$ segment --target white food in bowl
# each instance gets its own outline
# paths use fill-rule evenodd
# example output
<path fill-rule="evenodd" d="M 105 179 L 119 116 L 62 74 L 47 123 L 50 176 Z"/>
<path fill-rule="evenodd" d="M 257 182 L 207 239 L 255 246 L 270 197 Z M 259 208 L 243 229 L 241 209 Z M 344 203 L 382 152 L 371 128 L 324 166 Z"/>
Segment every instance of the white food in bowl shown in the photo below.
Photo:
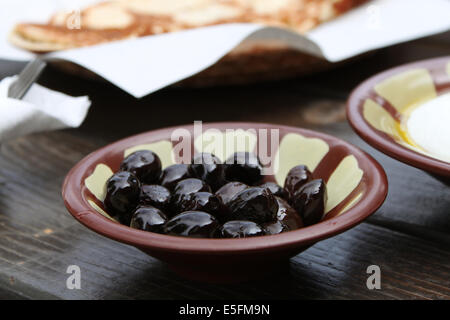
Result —
<path fill-rule="evenodd" d="M 450 162 L 450 93 L 447 93 L 431 100 L 419 106 L 412 111 L 407 122 L 407 129 L 410 136 L 414 141 L 415 143 L 437 159 Z"/>

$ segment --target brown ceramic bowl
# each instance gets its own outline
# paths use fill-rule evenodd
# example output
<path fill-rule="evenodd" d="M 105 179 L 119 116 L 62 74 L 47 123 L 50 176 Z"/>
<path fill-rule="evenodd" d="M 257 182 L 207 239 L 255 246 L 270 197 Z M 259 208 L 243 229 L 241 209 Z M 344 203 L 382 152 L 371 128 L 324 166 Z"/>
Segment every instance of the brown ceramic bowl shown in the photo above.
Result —
<path fill-rule="evenodd" d="M 65 180 L 62 193 L 66 206 L 75 219 L 94 231 L 107 237 L 136 247 L 148 254 L 168 263 L 168 266 L 180 274 L 193 279 L 212 282 L 240 281 L 260 276 L 319 241 L 336 235 L 358 224 L 378 209 L 386 198 L 388 188 L 386 176 L 381 166 L 369 155 L 352 145 L 337 138 L 325 134 L 298 128 L 268 124 L 254 123 L 211 123 L 203 125 L 203 133 L 189 144 L 191 148 L 198 149 L 199 143 L 204 139 L 215 137 L 215 142 L 224 141 L 231 137 L 246 138 L 248 143 L 244 149 L 253 151 L 266 135 L 258 135 L 260 129 L 277 129 L 281 143 L 272 153 L 272 158 L 279 168 L 275 175 L 266 175 L 265 181 L 283 181 L 288 170 L 298 164 L 306 164 L 313 171 L 314 175 L 327 181 L 328 191 L 327 214 L 323 221 L 312 226 L 275 235 L 241 239 L 198 239 L 164 235 L 137 230 L 115 222 L 105 211 L 101 201 L 104 196 L 105 183 L 112 171 L 116 171 L 125 154 L 141 149 L 150 149 L 160 155 L 164 167 L 174 162 L 173 147 L 176 143 L 171 143 L 171 135 L 175 129 L 185 129 L 187 133 L 193 133 L 193 125 L 155 130 L 118 141 L 90 154 L 82 160 L 70 171 Z M 235 150 L 226 149 L 231 152 L 213 151 L 222 159 Z M 210 128 L 220 129 L 213 135 L 207 132 Z M 231 133 L 224 133 L 226 129 L 241 129 Z M 259 130 L 253 132 L 249 129 Z"/>
<path fill-rule="evenodd" d="M 347 117 L 354 130 L 368 143 L 382 152 L 400 161 L 423 170 L 429 173 L 450 186 L 450 163 L 440 160 L 418 147 L 410 140 L 405 132 L 403 124 L 407 118 L 411 108 L 450 91 L 450 56 L 447 56 L 408 64 L 393 68 L 372 77 L 365 81 L 354 90 L 350 96 L 347 106 Z"/>

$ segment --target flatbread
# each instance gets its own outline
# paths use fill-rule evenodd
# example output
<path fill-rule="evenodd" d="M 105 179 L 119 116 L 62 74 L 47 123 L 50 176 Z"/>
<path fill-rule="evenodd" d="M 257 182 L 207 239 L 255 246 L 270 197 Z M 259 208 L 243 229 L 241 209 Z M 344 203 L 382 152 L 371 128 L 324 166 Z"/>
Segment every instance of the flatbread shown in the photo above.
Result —
<path fill-rule="evenodd" d="M 305 33 L 313 28 L 346 12 L 368 0 L 118 0 L 103 2 L 84 9 L 79 12 L 59 12 L 53 15 L 47 24 L 22 23 L 15 26 L 9 37 L 10 42 L 23 49 L 37 53 L 43 53 L 93 45 L 118 40 L 177 31 L 230 22 L 250 22 L 289 29 L 301 33 Z M 323 60 L 290 48 L 274 39 L 270 41 L 247 41 L 239 45 L 212 66 L 194 76 L 184 80 L 176 85 L 187 86 L 204 86 L 244 84 L 295 77 L 327 69 L 335 65 Z M 101 79 L 87 69 L 66 61 L 52 61 L 53 65 L 67 72 L 87 78 Z"/>
<path fill-rule="evenodd" d="M 303 33 L 326 21 L 330 20 L 368 0 L 211 0 L 116 0 L 99 3 L 77 12 L 59 12 L 52 16 L 47 24 L 21 23 L 15 26 L 9 37 L 10 42 L 19 47 L 31 51 L 41 53 L 87 46 L 106 42 L 169 32 L 231 22 L 250 22 L 286 28 Z"/>

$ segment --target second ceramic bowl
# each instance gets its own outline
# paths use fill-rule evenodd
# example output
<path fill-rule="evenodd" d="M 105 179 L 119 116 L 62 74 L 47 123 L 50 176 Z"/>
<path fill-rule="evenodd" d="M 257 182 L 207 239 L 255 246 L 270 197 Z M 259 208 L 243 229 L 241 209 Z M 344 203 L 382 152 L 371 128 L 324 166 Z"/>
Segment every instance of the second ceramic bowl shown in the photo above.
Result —
<path fill-rule="evenodd" d="M 412 108 L 450 91 L 450 56 L 439 58 L 421 61 L 390 69 L 374 76 L 365 81 L 354 90 L 350 96 L 347 106 L 347 116 L 351 125 L 360 136 L 369 144 L 388 155 L 407 164 L 426 171 L 450 186 L 450 163 L 438 159 L 413 143 L 404 127 L 404 123 L 408 119 L 408 115 Z M 442 148 L 450 148 L 450 146 L 442 145 Z"/>
<path fill-rule="evenodd" d="M 282 185 L 288 170 L 299 164 L 306 164 L 316 176 L 327 181 L 328 195 L 325 220 L 309 227 L 274 235 L 240 239 L 200 239 L 170 236 L 137 230 L 115 222 L 107 213 L 102 203 L 105 196 L 105 186 L 107 180 L 113 171 L 117 171 L 121 162 L 127 154 L 137 150 L 146 149 L 155 151 L 160 157 L 164 167 L 179 161 L 175 151 L 174 132 L 186 136 L 194 136 L 194 129 L 193 125 L 155 130 L 116 142 L 90 154 L 76 165 L 67 175 L 63 188 L 63 198 L 68 209 L 75 219 L 94 231 L 117 241 L 132 245 L 150 255 L 168 263 L 168 266 L 180 274 L 195 279 L 213 282 L 236 282 L 260 276 L 270 271 L 282 262 L 306 249 L 317 242 L 342 232 L 358 224 L 374 212 L 383 202 L 387 194 L 387 179 L 381 166 L 371 157 L 356 147 L 337 138 L 320 133 L 303 129 L 269 124 L 251 123 L 211 123 L 203 126 L 203 132 L 194 139 L 187 140 L 192 150 L 198 150 L 201 143 L 207 142 L 226 146 L 231 141 L 244 137 L 247 143 L 233 149 L 219 147 L 213 152 L 222 160 L 235 151 L 256 151 L 260 157 L 272 138 L 265 139 L 273 129 L 279 133 L 280 143 L 271 155 L 279 169 L 274 175 L 265 176 L 265 181 L 275 181 Z"/>

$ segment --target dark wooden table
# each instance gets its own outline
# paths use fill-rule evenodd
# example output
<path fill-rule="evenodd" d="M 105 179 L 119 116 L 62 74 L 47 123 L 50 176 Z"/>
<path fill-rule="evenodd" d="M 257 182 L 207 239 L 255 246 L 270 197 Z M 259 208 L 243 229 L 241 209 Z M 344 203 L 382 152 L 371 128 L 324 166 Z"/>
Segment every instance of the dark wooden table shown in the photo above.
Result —
<path fill-rule="evenodd" d="M 374 150 L 357 137 L 345 120 L 344 106 L 347 95 L 359 82 L 374 73 L 392 66 L 415 60 L 450 54 L 450 33 L 385 49 L 330 71 L 300 79 L 247 86 L 194 89 L 182 88 L 168 88 L 138 101 L 111 85 L 69 76 L 56 70 L 48 69 L 41 78 L 40 83 L 51 88 L 74 95 L 88 94 L 94 103 L 82 128 L 29 135 L 2 145 L 0 157 L 0 298 L 65 299 L 216 299 L 238 298 L 295 299 L 450 299 L 450 189 L 421 171 L 398 162 Z M 86 229 L 67 213 L 60 195 L 62 182 L 69 169 L 86 154 L 114 140 L 144 131 L 174 125 L 191 123 L 195 120 L 212 121 L 260 121 L 307 127 L 333 134 L 365 149 L 383 165 L 389 177 L 390 191 L 386 202 L 378 212 L 358 226 L 342 234 L 317 244 L 291 260 L 288 268 L 268 281 L 233 285 L 210 285 L 188 281 L 171 272 L 164 264 L 129 246 L 112 241 Z M 368 290 L 366 286 L 366 268 L 373 264 L 381 267 L 381 290 Z M 82 290 L 66 289 L 67 269 L 69 265 L 80 265 Z M 24 64 L 0 61 L 0 78 L 17 73 Z"/>

